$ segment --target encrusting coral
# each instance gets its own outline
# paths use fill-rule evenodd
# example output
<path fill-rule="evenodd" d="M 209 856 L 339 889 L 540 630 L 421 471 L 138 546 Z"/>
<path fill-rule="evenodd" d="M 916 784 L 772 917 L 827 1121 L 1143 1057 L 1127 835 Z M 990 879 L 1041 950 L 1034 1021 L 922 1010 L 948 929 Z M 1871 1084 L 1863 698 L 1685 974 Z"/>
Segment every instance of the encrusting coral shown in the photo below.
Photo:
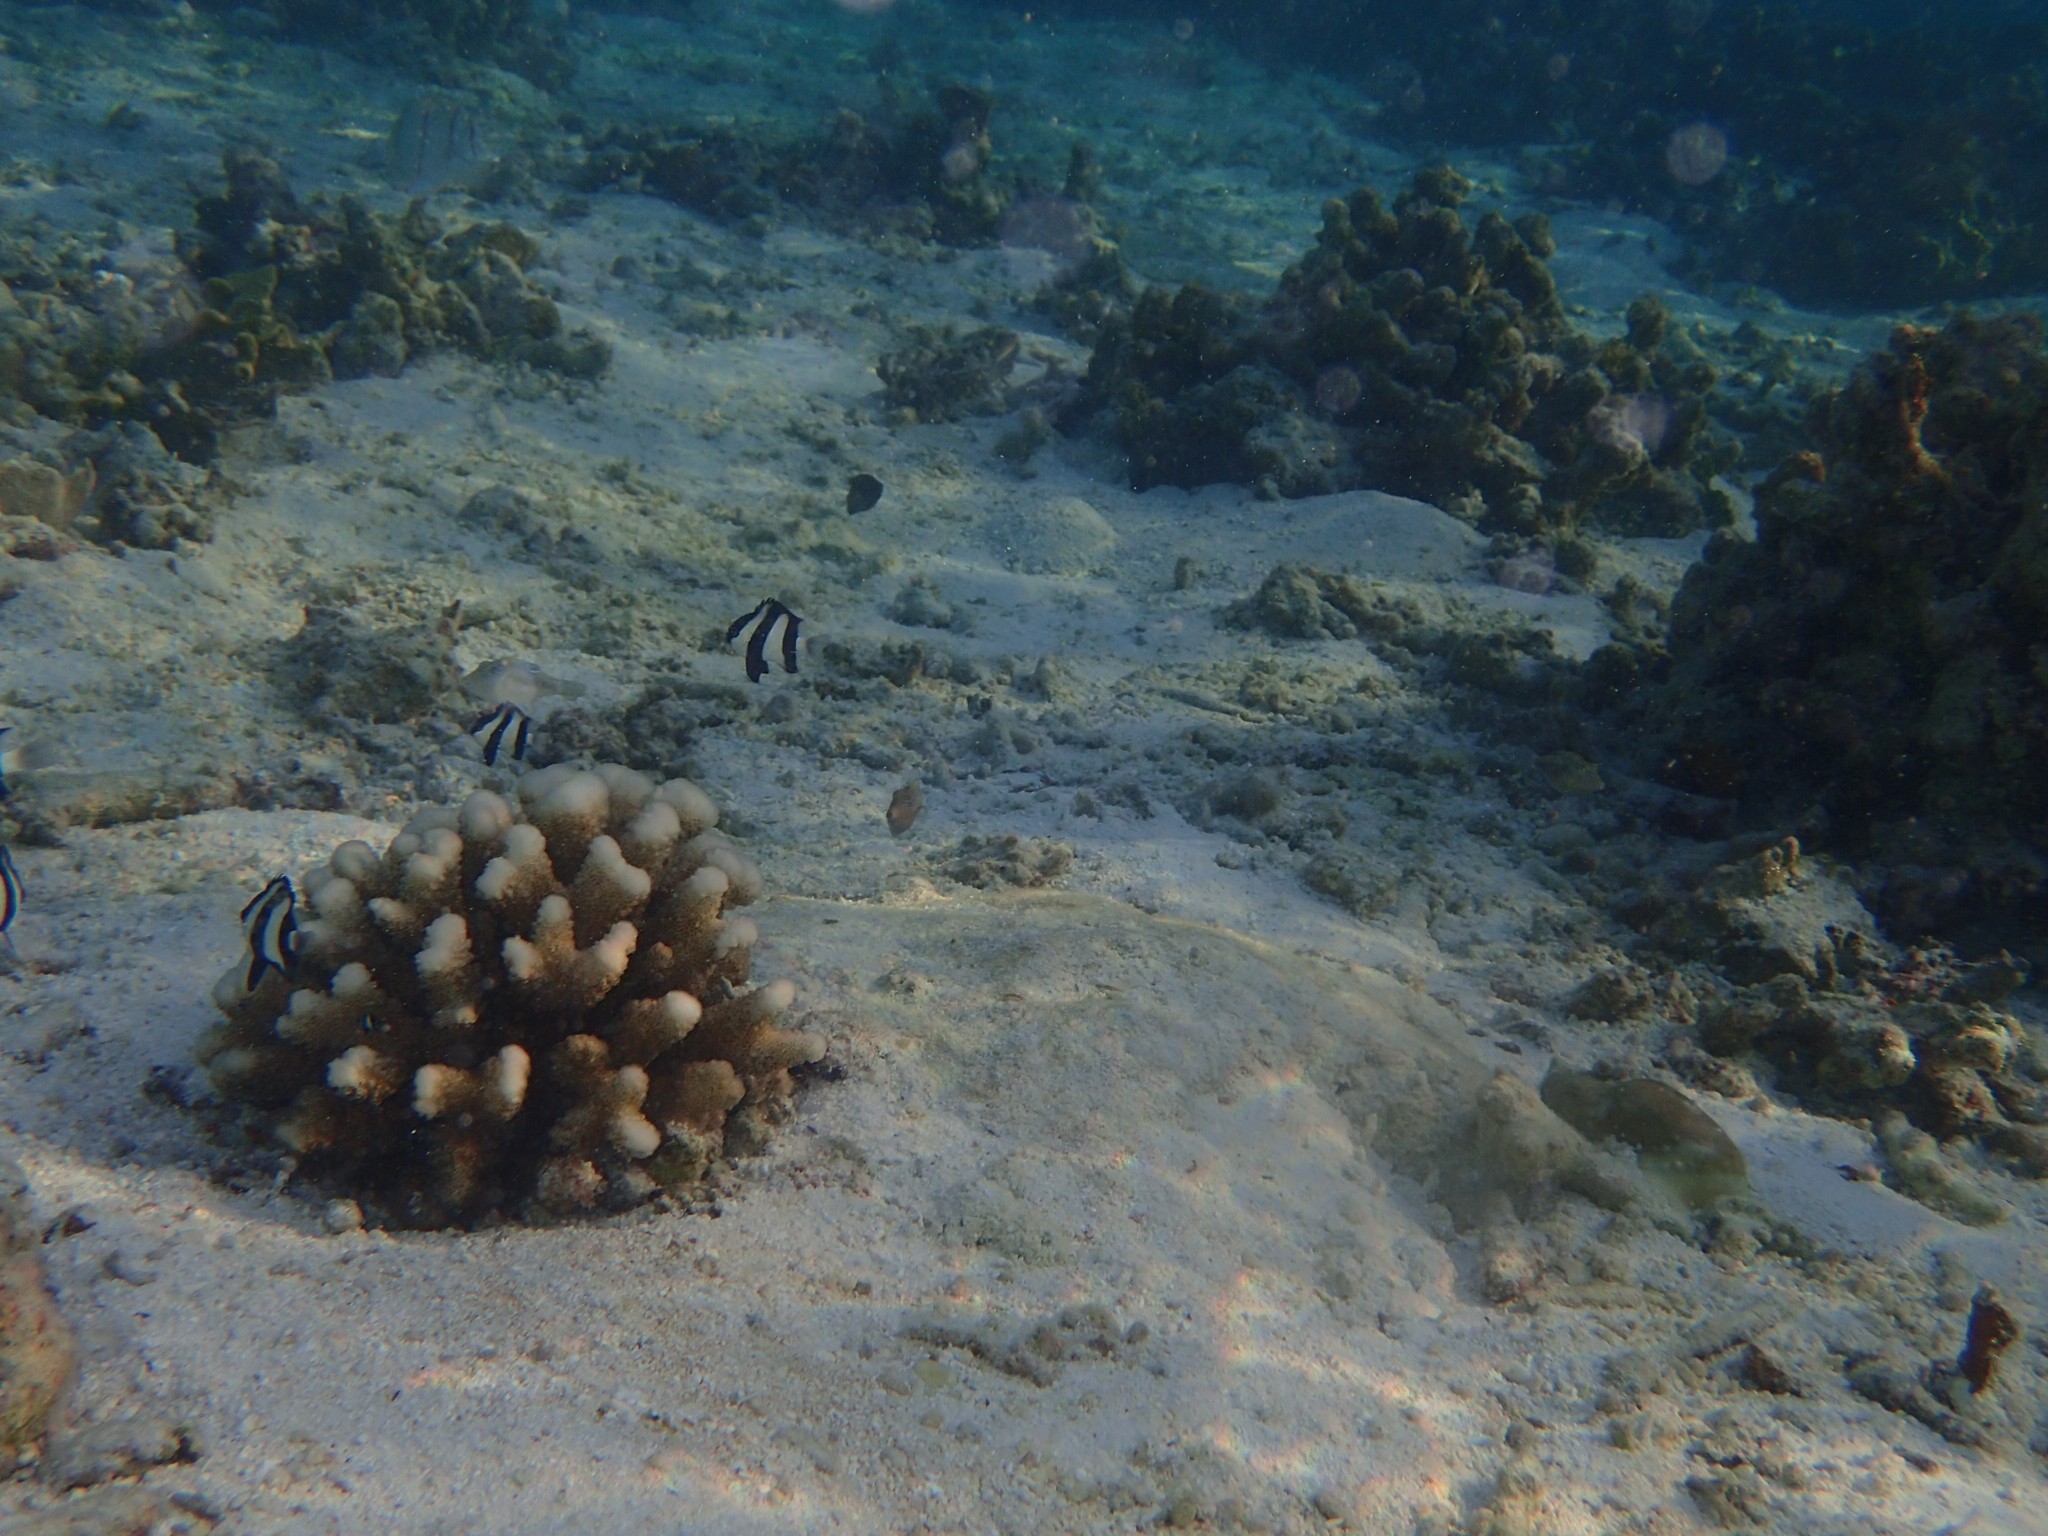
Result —
<path fill-rule="evenodd" d="M 726 911 L 757 899 L 763 887 L 758 867 L 714 827 L 717 810 L 698 787 L 608 764 L 587 770 L 564 764 L 524 774 L 512 800 L 480 789 L 458 808 L 434 807 L 415 815 L 381 857 L 362 841 L 345 842 L 303 886 L 305 914 L 289 976 L 269 968 L 250 990 L 246 956 L 222 976 L 213 995 L 226 1019 L 203 1040 L 199 1054 L 220 1092 L 270 1110 L 269 1133 L 312 1174 L 372 1205 L 372 1214 L 397 1225 L 442 1226 L 523 1210 L 544 1216 L 633 1206 L 662 1190 L 689 1190 L 726 1154 L 757 1148 L 793 1093 L 791 1069 L 821 1057 L 822 1041 L 782 1023 L 795 995 L 786 979 L 747 988 L 755 925 Z"/>

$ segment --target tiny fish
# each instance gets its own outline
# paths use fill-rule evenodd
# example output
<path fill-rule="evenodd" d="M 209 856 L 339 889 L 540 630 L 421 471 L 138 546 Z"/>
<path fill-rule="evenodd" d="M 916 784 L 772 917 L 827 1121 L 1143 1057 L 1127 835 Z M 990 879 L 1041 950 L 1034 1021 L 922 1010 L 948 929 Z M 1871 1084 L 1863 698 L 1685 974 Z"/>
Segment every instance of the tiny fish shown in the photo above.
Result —
<path fill-rule="evenodd" d="M 745 653 L 747 677 L 757 684 L 770 669 L 765 650 L 771 642 L 779 645 L 784 672 L 793 674 L 798 671 L 797 654 L 799 625 L 804 621 L 778 599 L 767 599 L 732 623 L 725 634 L 726 643 L 730 644 L 744 631 L 749 631 Z"/>
<path fill-rule="evenodd" d="M 482 744 L 484 763 L 494 766 L 500 754 L 509 744 L 510 756 L 515 761 L 523 761 L 530 740 L 532 720 L 518 705 L 508 702 L 503 702 L 477 718 L 468 728 L 468 733 Z"/>
<path fill-rule="evenodd" d="M 251 955 L 245 988 L 253 993 L 267 968 L 287 977 L 297 955 L 299 939 L 295 913 L 297 898 L 292 882 L 286 875 L 275 876 L 241 911 Z"/>
<path fill-rule="evenodd" d="M 913 780 L 898 789 L 893 795 L 884 817 L 892 836 L 900 836 L 912 826 L 922 809 L 921 783 Z"/>
<path fill-rule="evenodd" d="M 880 500 L 884 492 L 883 481 L 868 472 L 852 475 L 848 488 L 846 500 L 846 511 L 850 514 L 858 514 L 873 508 Z"/>
<path fill-rule="evenodd" d="M 0 936 L 5 936 L 20 909 L 23 898 L 22 885 L 8 847 L 0 843 Z"/>
<path fill-rule="evenodd" d="M 427 193 L 466 181 L 491 159 L 476 115 L 465 103 L 445 97 L 427 94 L 408 103 L 393 126 L 387 140 L 387 165 L 394 179 L 413 193 Z"/>

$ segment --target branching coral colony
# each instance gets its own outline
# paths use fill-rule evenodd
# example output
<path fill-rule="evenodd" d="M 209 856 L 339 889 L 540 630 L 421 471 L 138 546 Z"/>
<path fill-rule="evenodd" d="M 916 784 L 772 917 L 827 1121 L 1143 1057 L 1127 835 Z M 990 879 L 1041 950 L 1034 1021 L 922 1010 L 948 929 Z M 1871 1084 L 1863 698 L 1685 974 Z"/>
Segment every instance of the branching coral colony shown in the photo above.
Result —
<path fill-rule="evenodd" d="M 514 802 L 489 791 L 415 815 L 381 857 L 362 841 L 345 842 L 303 885 L 308 911 L 289 976 L 267 969 L 251 989 L 245 960 L 223 974 L 213 994 L 226 1019 L 202 1041 L 200 1055 L 219 1091 L 267 1111 L 269 1133 L 311 1173 L 365 1200 L 373 1220 L 439 1227 L 504 1214 L 558 1215 L 630 1207 L 661 1191 L 695 1187 L 723 1154 L 756 1149 L 792 1095 L 791 1068 L 822 1056 L 821 1040 L 783 1025 L 795 991 L 786 979 L 747 989 L 755 924 L 724 911 L 756 900 L 763 886 L 756 864 L 713 828 L 718 813 L 700 788 L 607 764 L 588 771 L 562 764 L 523 775 Z"/>

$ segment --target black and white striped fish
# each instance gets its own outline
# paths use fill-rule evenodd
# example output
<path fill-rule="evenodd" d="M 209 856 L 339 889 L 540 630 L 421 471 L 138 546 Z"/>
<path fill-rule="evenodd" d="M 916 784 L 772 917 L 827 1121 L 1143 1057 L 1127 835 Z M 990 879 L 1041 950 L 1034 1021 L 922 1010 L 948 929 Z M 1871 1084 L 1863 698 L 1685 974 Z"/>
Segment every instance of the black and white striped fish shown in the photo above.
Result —
<path fill-rule="evenodd" d="M 783 671 L 796 674 L 799 628 L 803 620 L 779 600 L 769 598 L 732 623 L 725 634 L 728 645 L 745 632 L 749 633 L 744 656 L 749 681 L 758 683 L 770 669 L 766 653 L 770 643 L 779 647 Z"/>
<path fill-rule="evenodd" d="M 288 876 L 276 876 L 241 911 L 251 958 L 245 988 L 252 993 L 261 981 L 266 969 L 274 969 L 287 978 L 297 955 L 299 940 L 296 919 L 296 892 Z"/>
<path fill-rule="evenodd" d="M 481 743 L 485 764 L 494 766 L 500 753 L 508 748 L 513 761 L 523 761 L 530 741 L 532 720 L 519 706 L 509 702 L 501 702 L 475 720 L 468 728 L 468 733 Z"/>
<path fill-rule="evenodd" d="M 19 912 L 23 899 L 23 888 L 9 849 L 6 845 L 0 843 L 0 938 L 4 938 Z"/>

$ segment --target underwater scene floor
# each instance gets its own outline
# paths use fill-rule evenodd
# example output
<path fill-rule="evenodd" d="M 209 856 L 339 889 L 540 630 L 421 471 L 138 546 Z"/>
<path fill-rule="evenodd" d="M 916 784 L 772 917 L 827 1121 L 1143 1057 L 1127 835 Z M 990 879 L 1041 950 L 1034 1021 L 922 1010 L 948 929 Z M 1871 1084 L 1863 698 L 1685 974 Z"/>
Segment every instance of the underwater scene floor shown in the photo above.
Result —
<path fill-rule="evenodd" d="M 1774 388 L 1840 386 L 1907 316 L 1797 310 L 1758 288 L 1685 286 L 1653 220 L 1546 202 L 1508 154 L 1422 155 L 1375 141 L 1347 86 L 1243 61 L 1191 24 L 1064 23 L 937 5 L 897 12 L 907 51 L 878 66 L 869 15 L 794 1 L 574 17 L 573 79 L 467 67 L 457 90 L 277 35 L 260 14 L 0 7 L 0 757 L 15 878 L 0 974 L 0 1532 L 2048 1532 L 2048 1149 L 2028 1097 L 2048 1074 L 2038 995 L 1884 936 L 1856 870 L 1717 819 L 1543 712 L 1553 679 L 1669 619 L 1704 526 L 1518 545 L 1460 504 L 1358 488 L 1170 482 L 1135 491 L 1126 453 L 1069 417 L 1097 338 L 1058 297 L 1095 239 L 1147 282 L 1271 294 L 1315 246 L 1327 201 L 1450 158 L 1469 219 L 1544 208 L 1561 325 L 1634 346 L 1642 296 L 1740 377 L 1759 442 L 1790 451 Z M 618 1115 L 572 1148 L 570 1112 L 518 1172 L 534 1202 L 453 1193 L 447 1120 L 363 1157 L 374 1171 L 416 1155 L 430 1172 L 353 1187 L 303 1115 L 323 1095 L 375 1096 L 323 1054 L 294 1100 L 249 1064 L 295 1039 L 288 970 L 343 951 L 333 884 L 359 838 L 378 856 L 423 807 L 574 819 L 525 768 L 620 763 L 610 794 L 637 810 L 664 780 L 702 789 L 731 841 L 693 864 L 738 906 L 750 856 L 766 884 L 721 940 L 813 1049 L 720 1071 L 736 1083 L 724 1140 L 683 1111 L 639 1116 L 649 1071 L 607 1078 Z M 901 92 L 907 121 L 936 82 L 994 101 L 998 160 L 1044 188 L 1018 223 L 948 240 L 944 172 L 919 214 L 876 218 L 759 149 Z M 293 290 L 321 229 L 404 280 L 333 312 L 315 357 L 316 286 Z M 1776 457 L 1697 471 L 1752 532 L 1757 484 Z M 303 929 L 266 935 L 241 913 L 275 875 L 295 880 Z M 686 1121 L 713 1139 L 687 1179 L 640 1169 Z M 485 762 L 477 727 L 510 705 L 531 745 Z M 433 1068 L 486 1104 L 485 1045 Z M 1985 1098 L 1968 1130 L 1938 1118 L 1959 1073 Z"/>

